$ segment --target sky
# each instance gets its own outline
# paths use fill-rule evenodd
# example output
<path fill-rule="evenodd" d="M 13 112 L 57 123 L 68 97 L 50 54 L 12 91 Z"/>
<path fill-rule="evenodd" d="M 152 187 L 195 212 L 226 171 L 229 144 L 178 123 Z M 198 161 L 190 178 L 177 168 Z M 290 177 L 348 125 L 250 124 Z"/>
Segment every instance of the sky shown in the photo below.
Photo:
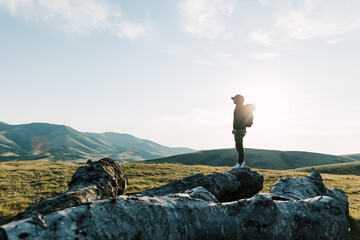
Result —
<path fill-rule="evenodd" d="M 111 132 L 126 133 L 172 147 L 189 147 L 197 150 L 231 148 L 235 145 L 232 133 L 233 110 L 235 106 L 230 98 L 236 94 L 244 95 L 246 103 L 254 103 L 257 107 L 254 113 L 254 124 L 248 131 L 243 144 L 247 148 L 306 151 L 333 154 L 351 154 L 360 152 L 360 58 L 360 0 L 187 0 L 131 0 L 0 0 L 0 121 L 10 124 L 42 122 L 66 125 L 82 132 Z"/>

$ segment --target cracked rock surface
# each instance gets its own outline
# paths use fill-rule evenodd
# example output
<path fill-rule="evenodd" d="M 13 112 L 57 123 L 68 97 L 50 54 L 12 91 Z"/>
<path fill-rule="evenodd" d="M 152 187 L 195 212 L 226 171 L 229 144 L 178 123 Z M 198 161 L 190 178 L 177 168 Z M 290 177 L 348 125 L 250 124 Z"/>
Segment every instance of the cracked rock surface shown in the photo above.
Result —
<path fill-rule="evenodd" d="M 255 172 L 245 169 L 237 169 L 224 173 L 218 173 L 205 176 L 198 174 L 137 194 L 88 202 L 79 206 L 66 208 L 47 214 L 40 214 L 4 225 L 0 229 L 0 239 L 160 239 L 301 239 L 342 239 L 347 233 L 349 226 L 347 218 L 349 212 L 348 207 L 347 196 L 339 189 L 328 189 L 324 186 L 320 174 L 314 173 L 307 177 L 299 178 L 284 178 L 275 183 L 269 193 L 254 193 L 256 189 L 262 189 L 262 176 Z"/>
<path fill-rule="evenodd" d="M 27 208 L 24 212 L 17 215 L 16 219 L 22 219 L 41 214 L 43 215 L 53 211 L 75 206 L 86 203 L 92 202 L 101 199 L 118 196 L 123 194 L 127 186 L 127 178 L 122 168 L 118 162 L 109 158 L 105 158 L 98 161 L 90 163 L 89 165 L 79 167 L 72 177 L 68 185 L 69 187 L 67 191 L 61 194 L 40 200 Z"/>

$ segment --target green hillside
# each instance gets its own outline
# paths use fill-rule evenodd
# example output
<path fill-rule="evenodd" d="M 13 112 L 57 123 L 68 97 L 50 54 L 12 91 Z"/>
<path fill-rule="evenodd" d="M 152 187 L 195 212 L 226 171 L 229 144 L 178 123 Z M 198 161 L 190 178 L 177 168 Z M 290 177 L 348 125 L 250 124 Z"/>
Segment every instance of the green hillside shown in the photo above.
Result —
<path fill-rule="evenodd" d="M 265 169 L 290 169 L 313 166 L 351 162 L 356 162 L 356 160 L 344 157 L 331 155 L 307 152 L 293 151 L 264 150 L 256 149 L 245 149 L 245 155 L 246 163 L 249 167 Z M 198 165 L 196 164 L 215 166 L 232 166 L 236 164 L 238 155 L 235 149 L 220 149 L 216 150 L 210 150 L 184 154 L 173 156 L 149 160 L 143 161 L 145 163 L 180 163 L 186 165 Z"/>
<path fill-rule="evenodd" d="M 358 154 L 352 154 L 342 155 L 342 157 L 344 157 L 352 159 L 359 161 L 360 161 L 360 153 L 356 153 Z"/>
<path fill-rule="evenodd" d="M 186 148 L 172 148 L 155 143 L 151 141 L 137 138 L 128 134 L 112 133 L 113 132 L 103 133 L 85 133 L 77 131 L 67 126 L 61 125 L 42 123 L 36 123 L 16 125 L 10 125 L 0 121 L 0 161 L 29 160 L 33 160 L 44 159 L 54 161 L 81 162 L 85 162 L 89 159 L 97 159 L 105 157 L 109 157 L 120 162 L 136 161 L 192 152 L 193 150 Z"/>
<path fill-rule="evenodd" d="M 104 143 L 107 143 L 113 146 L 118 146 L 129 149 L 136 150 L 141 150 L 145 152 L 142 154 L 148 153 L 148 156 L 144 156 L 144 159 L 151 159 L 150 154 L 155 155 L 166 156 L 171 155 L 175 155 L 183 153 L 193 152 L 193 150 L 188 148 L 174 147 L 171 148 L 163 145 L 158 144 L 152 141 L 138 138 L 128 134 L 121 134 L 113 132 L 108 132 L 104 133 L 82 133 L 92 140 L 97 141 Z"/>
<path fill-rule="evenodd" d="M 7 162 L 0 163 L 0 225 L 7 223 L 18 213 L 24 211 L 25 208 L 34 202 L 57 193 L 66 191 L 68 183 L 79 165 L 36 161 L 25 161 L 21 162 Z M 130 194 L 163 185 L 174 180 L 180 179 L 194 173 L 210 174 L 216 172 L 224 172 L 231 169 L 228 167 L 216 167 L 199 165 L 161 164 L 125 163 L 121 164 L 125 171 L 129 181 L 129 185 L 126 194 Z M 350 220 L 351 228 L 350 239 L 360 239 L 360 192 L 358 188 L 360 184 L 360 171 L 355 175 L 344 175 L 322 174 L 325 186 L 331 188 L 335 187 L 344 190 L 349 198 Z M 254 169 L 264 176 L 264 186 L 262 192 L 268 192 L 274 183 L 279 179 L 286 177 L 294 177 L 307 176 L 309 172 L 304 172 L 289 170 L 268 170 Z"/>
<path fill-rule="evenodd" d="M 296 171 L 307 172 L 311 172 L 315 171 L 321 173 L 325 173 L 343 175 L 356 175 L 360 176 L 360 161 L 356 162 L 344 163 L 337 164 L 325 165 L 310 167 L 300 168 L 296 169 Z"/>

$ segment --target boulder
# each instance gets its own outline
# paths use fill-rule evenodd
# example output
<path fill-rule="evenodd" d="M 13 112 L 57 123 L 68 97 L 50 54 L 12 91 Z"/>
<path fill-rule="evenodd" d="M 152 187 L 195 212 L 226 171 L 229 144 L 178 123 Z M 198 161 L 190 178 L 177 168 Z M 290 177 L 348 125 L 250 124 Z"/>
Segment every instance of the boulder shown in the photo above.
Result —
<path fill-rule="evenodd" d="M 58 210 L 79 205 L 82 204 L 92 202 L 101 199 L 105 199 L 111 197 L 115 198 L 116 197 L 123 194 L 127 186 L 127 178 L 122 168 L 119 163 L 109 158 L 105 158 L 100 160 L 78 168 L 68 184 L 69 187 L 67 191 L 61 194 L 51 197 L 43 199 L 29 206 L 24 212 L 17 215 L 15 219 L 22 219 L 41 214 L 42 215 Z"/>
<path fill-rule="evenodd" d="M 222 173 L 216 173 L 205 176 L 201 174 L 194 174 L 188 177 L 182 178 L 184 179 L 174 181 L 168 184 L 139 193 L 137 196 L 163 196 L 172 193 L 180 193 L 200 186 L 208 190 L 213 195 L 216 197 L 217 201 L 224 202 L 233 201 L 254 196 L 257 193 L 262 190 L 263 184 L 263 176 L 255 171 L 251 171 L 245 167 L 231 171 Z"/>
<path fill-rule="evenodd" d="M 337 199 L 344 206 L 348 209 L 348 198 L 342 190 L 334 188 L 334 189 L 327 189 L 323 183 L 322 178 L 320 174 L 316 172 L 312 172 L 309 176 L 296 178 L 292 178 L 286 177 L 277 181 L 268 193 L 274 198 L 280 198 L 288 200 L 300 200 L 317 197 L 318 196 L 328 196 Z M 349 214 L 347 211 L 347 215 Z"/>

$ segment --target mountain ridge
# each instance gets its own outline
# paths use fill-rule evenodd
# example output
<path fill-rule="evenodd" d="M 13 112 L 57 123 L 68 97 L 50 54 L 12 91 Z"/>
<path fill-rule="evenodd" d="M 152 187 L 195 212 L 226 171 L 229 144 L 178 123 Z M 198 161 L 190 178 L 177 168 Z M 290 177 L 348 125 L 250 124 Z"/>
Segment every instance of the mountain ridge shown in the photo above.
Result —
<path fill-rule="evenodd" d="M 45 159 L 55 161 L 84 162 L 89 159 L 98 159 L 104 157 L 109 157 L 121 162 L 127 162 L 136 161 L 179 154 L 195 151 L 189 148 L 173 148 L 162 145 L 149 140 L 138 138 L 129 134 L 125 134 L 112 132 L 98 133 L 80 132 L 70 127 L 65 125 L 45 123 L 34 123 L 11 125 L 0 121 L 0 161 Z"/>

